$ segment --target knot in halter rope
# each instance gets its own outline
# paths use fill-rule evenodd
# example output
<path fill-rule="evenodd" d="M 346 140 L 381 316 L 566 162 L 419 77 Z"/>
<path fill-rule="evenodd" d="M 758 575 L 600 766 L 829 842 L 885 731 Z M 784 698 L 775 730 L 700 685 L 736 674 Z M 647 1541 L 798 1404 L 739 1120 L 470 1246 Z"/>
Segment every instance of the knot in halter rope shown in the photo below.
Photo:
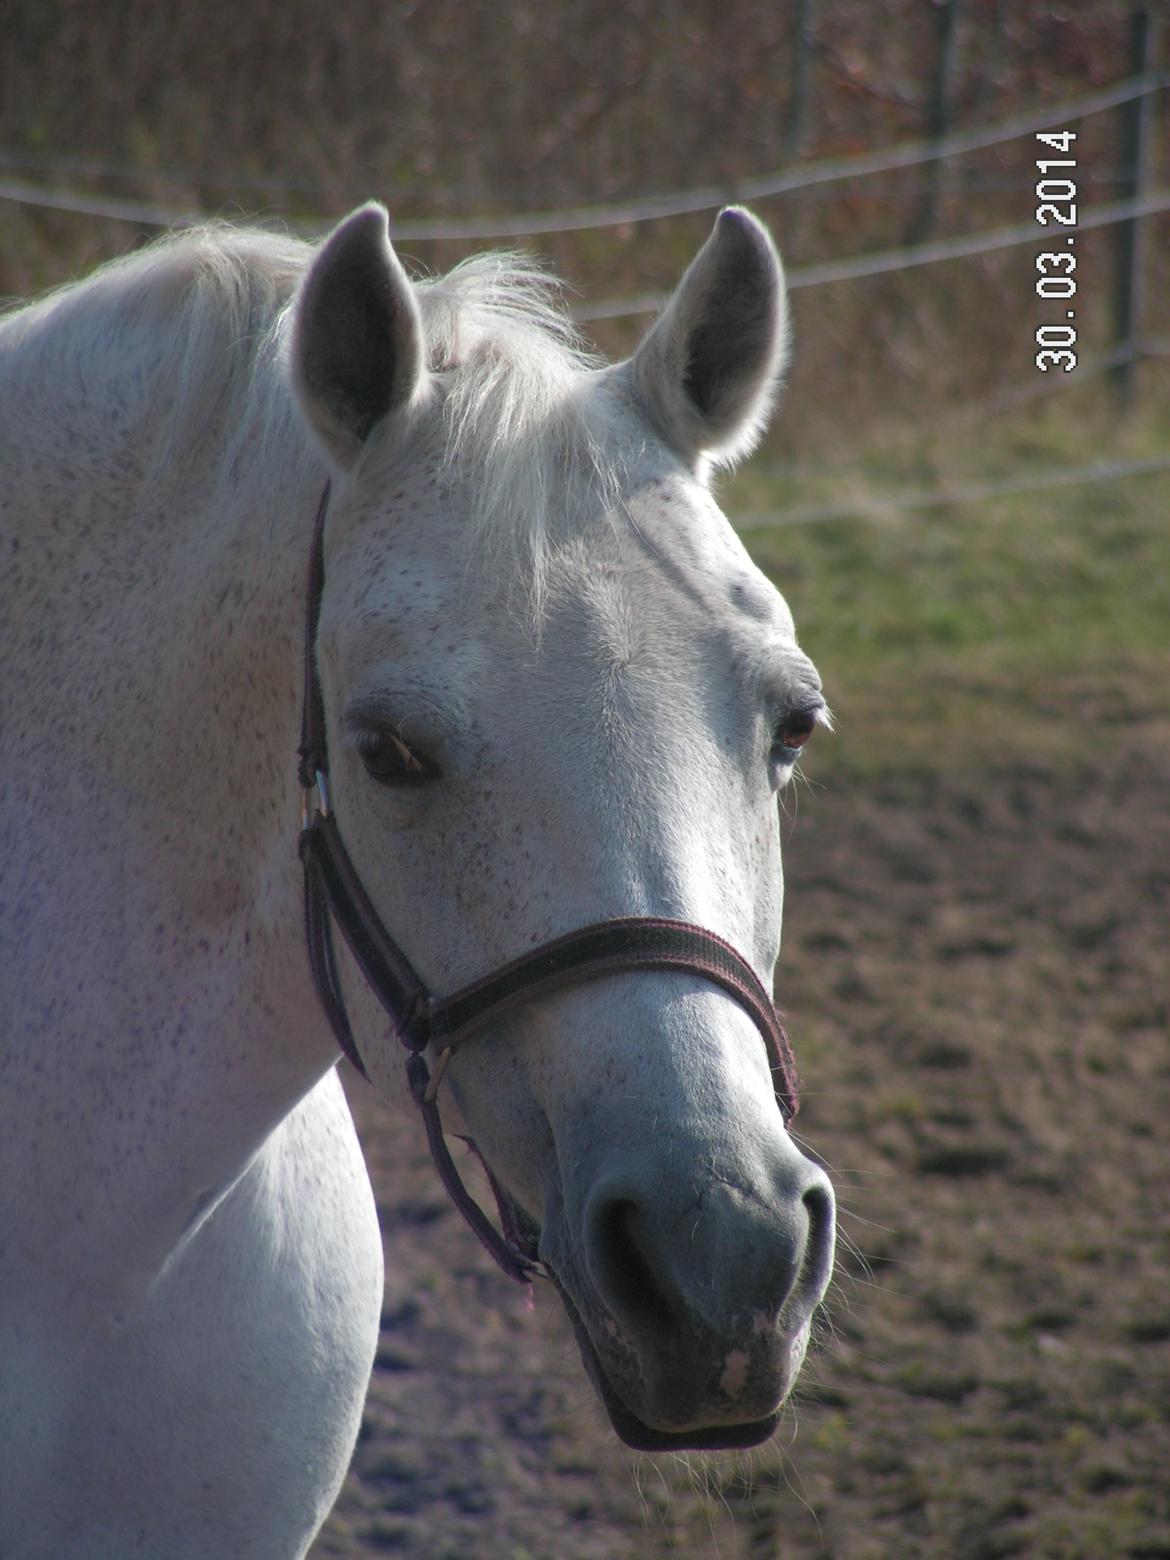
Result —
<path fill-rule="evenodd" d="M 422 1115 L 433 1160 L 450 1197 L 502 1271 L 523 1283 L 544 1272 L 537 1256 L 535 1234 L 486 1164 L 485 1168 L 499 1207 L 503 1236 L 496 1230 L 464 1186 L 444 1141 L 436 1096 L 451 1056 L 466 1039 L 508 1012 L 549 991 L 602 975 L 638 970 L 675 970 L 714 983 L 734 998 L 754 1021 L 767 1049 L 777 1101 L 787 1122 L 797 1113 L 798 1085 L 793 1054 L 771 997 L 746 960 L 724 938 L 691 923 L 651 917 L 624 917 L 593 923 L 546 943 L 442 998 L 429 991 L 379 917 L 345 847 L 330 803 L 324 702 L 316 662 L 316 643 L 324 581 L 323 543 L 330 488 L 327 483 L 318 507 L 308 576 L 301 743 L 298 751 L 302 806 L 299 852 L 303 864 L 306 937 L 313 982 L 340 1049 L 368 1080 L 345 1007 L 331 927 L 335 920 L 362 974 L 381 1003 L 407 1053 L 406 1069 L 411 1093 Z M 432 1044 L 438 1056 L 433 1075 L 421 1053 Z"/>

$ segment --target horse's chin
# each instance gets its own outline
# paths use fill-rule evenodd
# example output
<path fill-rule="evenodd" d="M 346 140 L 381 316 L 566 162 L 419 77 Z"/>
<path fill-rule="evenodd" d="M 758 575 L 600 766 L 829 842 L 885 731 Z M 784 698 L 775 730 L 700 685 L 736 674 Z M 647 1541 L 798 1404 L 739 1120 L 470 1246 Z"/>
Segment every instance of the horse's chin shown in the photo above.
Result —
<path fill-rule="evenodd" d="M 741 1450 L 759 1445 L 773 1434 L 782 1415 L 779 1408 L 763 1418 L 739 1423 L 690 1427 L 676 1431 L 651 1426 L 634 1413 L 620 1396 L 609 1379 L 578 1310 L 554 1273 L 552 1278 L 574 1330 L 585 1368 L 617 1434 L 623 1442 L 633 1450 L 651 1452 L 671 1452 Z"/>

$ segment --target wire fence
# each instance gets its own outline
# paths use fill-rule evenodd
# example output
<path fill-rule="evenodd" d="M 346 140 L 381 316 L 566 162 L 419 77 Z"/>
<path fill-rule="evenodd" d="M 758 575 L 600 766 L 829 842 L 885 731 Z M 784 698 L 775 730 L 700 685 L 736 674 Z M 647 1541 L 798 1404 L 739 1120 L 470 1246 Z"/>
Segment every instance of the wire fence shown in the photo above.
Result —
<path fill-rule="evenodd" d="M 491 239 L 591 230 L 711 210 L 735 200 L 758 200 L 956 157 L 1093 115 L 1165 90 L 1170 78 L 1165 72 L 1148 72 L 1101 90 L 993 125 L 850 157 L 826 159 L 772 175 L 744 179 L 729 185 L 645 197 L 639 201 L 497 217 L 395 222 L 394 231 L 398 240 Z M 786 275 L 790 290 L 858 280 L 980 255 L 1037 241 L 1035 224 L 1029 222 L 793 268 Z M 149 227 L 182 228 L 211 220 L 213 213 L 68 190 L 48 190 L 22 180 L 0 180 L 0 200 Z M 1077 228 L 1088 231 L 1170 211 L 1170 190 L 1081 209 Z M 591 323 L 656 313 L 669 295 L 660 291 L 579 304 L 571 311 L 580 323 Z M 284 223 L 294 232 L 316 236 L 324 223 Z M 221 208 L 215 217 L 243 216 L 242 209 Z M 15 154 L 4 154 L 0 163 L 17 161 Z"/>
<path fill-rule="evenodd" d="M 49 190 L 20 180 L 2 180 L 0 184 L 0 200 L 40 209 L 59 211 L 75 215 L 115 220 L 149 228 L 180 229 L 198 225 L 223 215 L 194 209 L 165 208 L 151 202 L 127 200 L 71 190 Z"/>
<path fill-rule="evenodd" d="M 741 531 L 862 518 L 886 518 L 917 510 L 981 502 L 1027 492 L 1106 482 L 1170 472 L 1170 455 L 1142 459 L 1098 461 L 1076 466 L 1043 469 L 997 478 L 970 481 L 927 490 L 917 489 L 882 494 L 870 490 L 851 501 L 837 501 L 773 512 L 739 514 L 730 517 L 736 529 Z"/>
<path fill-rule="evenodd" d="M 715 210 L 729 203 L 762 200 L 848 179 L 863 178 L 968 154 L 1056 125 L 1064 125 L 1166 89 L 1170 77 L 1164 72 L 1149 72 L 1101 90 L 992 125 L 929 141 L 918 140 L 871 153 L 821 160 L 790 169 L 685 191 L 646 195 L 633 201 L 499 215 L 396 221 L 395 238 L 412 242 L 442 240 L 493 240 L 605 229 Z M 49 190 L 25 180 L 0 180 L 0 200 L 161 228 L 181 228 L 224 216 L 226 207 L 213 212 L 66 190 Z M 288 222 L 289 230 L 311 237 L 320 233 L 327 222 Z M 18 165 L 16 153 L 0 155 L 0 165 Z M 327 186 L 308 186 L 310 193 L 336 194 Z M 239 190 L 269 187 L 239 183 Z"/>
<path fill-rule="evenodd" d="M 969 257 L 1038 241 L 1036 223 L 1031 222 L 879 252 L 788 269 L 785 276 L 789 290 L 862 279 L 945 261 Z M 85 215 L 180 228 L 212 220 L 206 212 L 168 212 L 164 215 L 150 205 L 39 191 L 14 181 L 0 181 L 0 198 Z M 1170 191 L 1158 191 L 1138 199 L 1108 203 L 1078 213 L 1077 230 L 1091 230 L 1170 210 Z M 658 312 L 670 294 L 664 290 L 578 305 L 572 311 L 578 322 L 589 323 Z M 395 224 L 395 237 L 404 237 L 407 225 Z"/>
<path fill-rule="evenodd" d="M 690 190 L 647 195 L 637 200 L 497 215 L 395 221 L 396 240 L 494 240 L 600 230 L 716 210 L 728 203 L 764 200 L 955 158 L 1088 117 L 1164 91 L 1170 83 L 1169 73 L 1153 70 L 1094 92 L 992 125 L 846 157 L 824 159 L 785 170 Z M 930 490 L 916 489 L 734 518 L 743 530 L 893 514 L 993 499 L 1017 493 L 1139 477 L 1170 470 L 1170 456 L 1141 460 L 1111 460 L 967 482 Z M 1034 221 L 791 268 L 786 277 L 790 291 L 863 279 L 975 256 L 1039 241 Z M 247 215 L 240 205 L 225 206 L 214 212 L 67 189 L 49 189 L 22 179 L 0 179 L 0 201 L 154 228 L 178 229 Z M 1170 189 L 1079 209 L 1077 231 L 1103 228 L 1170 211 Z M 658 312 L 670 294 L 658 291 L 578 305 L 573 311 L 576 320 L 587 323 Z M 0 167 L 35 168 L 44 173 L 70 172 L 127 182 L 141 175 L 109 165 L 0 152 Z M 336 196 L 339 191 L 324 184 L 226 180 L 210 174 L 171 169 L 164 176 L 177 182 L 214 183 L 252 193 L 281 191 Z M 1079 379 L 1169 351 L 1167 342 L 1128 340 L 1077 370 Z M 959 410 L 981 418 L 1068 387 L 1069 379 L 1061 376 L 999 394 L 991 405 Z M 330 225 L 324 221 L 281 221 L 284 229 L 312 238 Z"/>
<path fill-rule="evenodd" d="M 794 268 L 785 273 L 789 291 L 836 282 L 851 281 L 1036 242 L 1042 236 L 1033 222 L 948 238 L 882 252 Z M 1170 210 L 1170 191 L 1158 191 L 1139 199 L 1110 203 L 1079 213 L 1076 228 L 1082 232 Z M 657 312 L 670 294 L 657 292 L 624 299 L 606 300 L 574 309 L 575 317 L 583 322 Z"/>
<path fill-rule="evenodd" d="M 844 520 L 882 520 L 915 511 L 991 500 L 1019 493 L 1127 479 L 1170 471 L 1170 455 L 1143 459 L 1102 461 L 1030 471 L 1024 474 L 968 480 L 943 487 L 881 491 L 869 487 L 855 496 L 781 510 L 738 513 L 730 518 L 740 531 Z M 941 432 L 952 432 L 1010 414 L 1037 401 L 1060 395 L 1092 378 L 1115 371 L 1120 365 L 1170 356 L 1170 337 L 1147 337 L 1123 343 L 1109 351 L 1079 361 L 1074 375 L 1048 375 L 998 391 L 992 396 L 950 410 L 933 425 Z M 801 474 L 823 476 L 823 470 Z"/>

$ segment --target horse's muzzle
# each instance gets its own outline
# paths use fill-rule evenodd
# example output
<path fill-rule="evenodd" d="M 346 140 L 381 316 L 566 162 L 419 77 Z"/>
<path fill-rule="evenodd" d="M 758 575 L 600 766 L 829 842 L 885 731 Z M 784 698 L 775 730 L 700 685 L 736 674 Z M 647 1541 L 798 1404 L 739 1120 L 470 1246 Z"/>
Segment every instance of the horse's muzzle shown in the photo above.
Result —
<path fill-rule="evenodd" d="M 593 1189 L 585 1204 L 580 1252 L 559 1252 L 556 1232 L 541 1247 L 576 1333 L 583 1359 L 617 1433 L 632 1447 L 647 1450 L 719 1449 L 756 1445 L 771 1434 L 803 1360 L 813 1313 L 830 1280 L 834 1242 L 834 1200 L 825 1173 L 792 1150 L 782 1193 L 769 1199 L 716 1179 L 699 1196 L 655 1206 L 637 1194 L 637 1174 L 606 1175 Z"/>

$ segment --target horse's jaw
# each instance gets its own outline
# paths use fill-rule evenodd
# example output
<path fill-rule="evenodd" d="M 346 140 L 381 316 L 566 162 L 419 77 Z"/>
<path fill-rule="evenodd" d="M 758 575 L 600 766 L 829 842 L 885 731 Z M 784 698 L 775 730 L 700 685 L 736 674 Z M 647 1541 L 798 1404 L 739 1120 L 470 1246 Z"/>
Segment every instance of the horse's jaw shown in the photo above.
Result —
<path fill-rule="evenodd" d="M 775 1408 L 762 1416 L 709 1424 L 696 1423 L 680 1429 L 650 1424 L 630 1407 L 612 1381 L 577 1307 L 556 1274 L 550 1270 L 550 1275 L 573 1327 L 584 1366 L 616 1433 L 625 1444 L 635 1451 L 662 1452 L 745 1450 L 758 1445 L 770 1438 L 780 1421 L 784 1400 L 801 1363 L 807 1338 L 807 1328 L 794 1351 L 795 1359 L 780 1390 Z"/>

